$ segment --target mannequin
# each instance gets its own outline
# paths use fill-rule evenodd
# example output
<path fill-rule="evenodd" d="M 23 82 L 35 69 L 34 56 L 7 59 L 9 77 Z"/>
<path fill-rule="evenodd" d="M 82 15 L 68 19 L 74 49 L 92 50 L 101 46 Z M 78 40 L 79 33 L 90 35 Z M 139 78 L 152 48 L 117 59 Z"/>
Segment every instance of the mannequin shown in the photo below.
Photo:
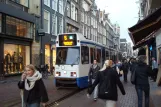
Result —
<path fill-rule="evenodd" d="M 13 55 L 12 54 L 13 67 L 13 72 L 16 72 L 17 70 L 18 58 L 17 53 L 15 51 Z"/>
<path fill-rule="evenodd" d="M 5 57 L 6 72 L 7 74 L 11 72 L 11 57 L 10 53 L 7 53 Z"/>
<path fill-rule="evenodd" d="M 22 57 L 21 52 L 18 57 L 18 70 L 21 71 L 23 70 L 23 55 Z"/>

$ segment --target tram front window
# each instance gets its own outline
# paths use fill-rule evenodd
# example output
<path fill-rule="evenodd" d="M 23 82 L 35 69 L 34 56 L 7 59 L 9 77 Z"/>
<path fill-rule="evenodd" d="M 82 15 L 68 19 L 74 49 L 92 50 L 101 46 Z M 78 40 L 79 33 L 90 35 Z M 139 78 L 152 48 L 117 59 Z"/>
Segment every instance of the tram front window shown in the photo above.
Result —
<path fill-rule="evenodd" d="M 80 48 L 76 47 L 58 47 L 57 49 L 57 53 L 56 64 L 58 65 L 62 64 L 69 65 L 78 65 L 79 64 L 80 56 Z"/>

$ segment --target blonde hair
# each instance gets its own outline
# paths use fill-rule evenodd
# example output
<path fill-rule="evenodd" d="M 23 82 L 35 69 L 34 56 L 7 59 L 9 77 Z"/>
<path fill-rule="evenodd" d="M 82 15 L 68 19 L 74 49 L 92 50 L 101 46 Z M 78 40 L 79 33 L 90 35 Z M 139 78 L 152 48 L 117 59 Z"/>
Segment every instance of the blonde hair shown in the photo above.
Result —
<path fill-rule="evenodd" d="M 25 69 L 28 68 L 32 70 L 34 73 L 36 70 L 34 66 L 35 65 L 30 64 L 28 65 L 27 66 L 26 64 Z"/>
<path fill-rule="evenodd" d="M 106 60 L 101 70 L 99 71 L 103 71 L 108 67 L 112 67 L 113 62 L 111 61 L 113 60 Z"/>

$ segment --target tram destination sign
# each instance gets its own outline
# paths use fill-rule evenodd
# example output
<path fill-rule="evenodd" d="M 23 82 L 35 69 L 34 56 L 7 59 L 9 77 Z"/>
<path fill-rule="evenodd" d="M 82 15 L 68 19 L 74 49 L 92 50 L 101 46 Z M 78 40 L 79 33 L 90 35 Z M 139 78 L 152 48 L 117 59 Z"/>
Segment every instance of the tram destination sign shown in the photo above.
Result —
<path fill-rule="evenodd" d="M 73 46 L 77 45 L 77 41 L 76 34 L 66 34 L 62 35 L 59 35 L 59 45 L 62 46 Z"/>

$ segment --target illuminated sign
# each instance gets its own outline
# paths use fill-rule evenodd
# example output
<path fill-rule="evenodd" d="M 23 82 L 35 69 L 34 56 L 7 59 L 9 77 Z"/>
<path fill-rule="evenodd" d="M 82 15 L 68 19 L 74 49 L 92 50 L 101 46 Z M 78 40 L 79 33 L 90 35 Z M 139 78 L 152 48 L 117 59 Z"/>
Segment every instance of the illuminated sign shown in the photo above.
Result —
<path fill-rule="evenodd" d="M 73 41 L 65 41 L 63 42 L 64 46 L 72 46 L 73 45 Z"/>
<path fill-rule="evenodd" d="M 62 46 L 73 46 L 77 45 L 77 39 L 76 34 L 65 34 L 63 35 L 59 35 L 59 45 Z"/>

